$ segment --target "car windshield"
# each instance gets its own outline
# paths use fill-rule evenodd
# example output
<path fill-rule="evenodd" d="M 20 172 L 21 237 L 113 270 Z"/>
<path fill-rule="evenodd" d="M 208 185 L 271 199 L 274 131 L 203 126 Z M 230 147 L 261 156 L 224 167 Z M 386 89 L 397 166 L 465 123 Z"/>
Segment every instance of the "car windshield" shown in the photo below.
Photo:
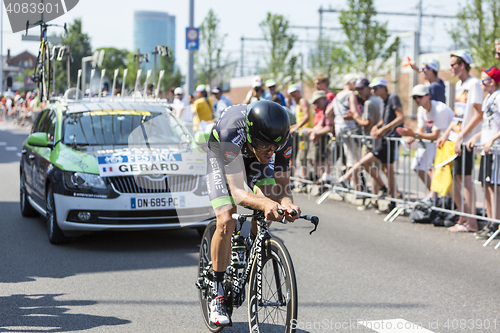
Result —
<path fill-rule="evenodd" d="M 69 145 L 144 145 L 157 147 L 163 145 L 186 143 L 191 141 L 190 137 L 176 119 L 170 113 L 130 110 L 101 110 L 66 114 L 63 131 L 64 135 L 63 143 Z"/>

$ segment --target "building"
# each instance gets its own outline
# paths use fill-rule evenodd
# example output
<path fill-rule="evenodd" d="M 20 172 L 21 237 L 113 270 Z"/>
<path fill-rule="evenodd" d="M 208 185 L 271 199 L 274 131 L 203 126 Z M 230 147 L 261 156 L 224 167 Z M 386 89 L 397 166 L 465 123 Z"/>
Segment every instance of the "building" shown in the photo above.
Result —
<path fill-rule="evenodd" d="M 9 89 L 16 90 L 32 89 L 37 85 L 30 80 L 29 74 L 24 76 L 26 68 L 34 71 L 37 57 L 29 52 L 25 51 L 15 56 L 11 56 L 9 48 L 6 53 L 8 54 L 3 56 L 3 89 L 5 90 Z M 22 76 L 22 80 L 18 79 Z"/>
<path fill-rule="evenodd" d="M 141 53 L 150 53 L 150 58 L 149 63 L 144 62 L 141 67 L 147 70 L 153 68 L 154 61 L 154 57 L 151 53 L 157 45 L 167 45 L 171 51 L 172 56 L 175 56 L 175 17 L 165 12 L 143 11 L 134 11 L 134 51 L 136 53 L 139 48 Z"/>

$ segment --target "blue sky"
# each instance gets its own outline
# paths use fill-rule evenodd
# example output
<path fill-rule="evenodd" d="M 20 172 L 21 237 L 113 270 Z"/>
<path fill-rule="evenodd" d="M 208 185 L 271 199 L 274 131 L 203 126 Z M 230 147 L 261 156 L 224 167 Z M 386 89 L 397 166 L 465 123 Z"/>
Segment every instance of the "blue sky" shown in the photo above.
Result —
<path fill-rule="evenodd" d="M 112 47 L 132 49 L 133 43 L 133 11 L 138 10 L 152 10 L 163 11 L 176 16 L 176 38 L 177 60 L 183 74 L 187 71 L 187 51 L 185 51 L 185 29 L 189 21 L 189 0 L 146 0 L 142 1 L 132 0 L 81 0 L 72 11 L 52 22 L 57 23 L 72 22 L 74 18 L 82 18 L 84 32 L 88 33 L 94 48 L 107 46 Z M 240 60 L 241 36 L 256 38 L 263 37 L 258 24 L 265 18 L 267 12 L 283 14 L 289 21 L 291 25 L 310 26 L 318 26 L 319 18 L 318 9 L 322 6 L 326 8 L 345 9 L 347 1 L 343 0 L 331 1 L 309 0 L 305 1 L 289 0 L 257 0 L 249 1 L 213 0 L 207 1 L 195 0 L 195 26 L 199 26 L 209 9 L 213 9 L 221 21 L 221 32 L 227 34 L 225 49 L 227 55 L 234 60 Z M 423 51 L 431 51 L 435 52 L 446 51 L 454 46 L 446 31 L 452 26 L 453 20 L 443 19 L 423 18 L 423 30 L 421 42 Z M 27 49 L 36 55 L 38 47 L 36 42 L 21 41 L 21 33 L 12 34 L 4 8 L 3 11 L 3 54 L 9 47 L 14 55 Z M 424 14 L 442 14 L 455 15 L 460 7 L 460 3 L 450 0 L 435 1 L 423 0 Z M 375 0 L 375 5 L 378 11 L 395 12 L 416 12 L 417 0 L 407 0 L 398 2 L 396 7 L 394 0 Z M 416 17 L 392 16 L 379 15 L 377 19 L 389 22 L 389 29 L 405 31 L 415 30 L 417 23 Z M 247 59 L 251 62 L 264 62 L 257 55 L 265 45 L 260 42 L 245 42 L 245 49 L 249 54 Z M 322 24 L 326 27 L 339 27 L 338 14 L 326 13 Z M 318 35 L 318 30 L 292 30 L 301 39 L 315 39 Z M 305 43 L 298 43 L 295 52 L 307 54 L 309 45 Z M 332 31 L 329 35 L 333 40 L 339 40 L 339 32 Z M 409 46 L 402 50 L 410 53 Z M 33 29 L 32 33 L 38 33 L 38 29 Z"/>

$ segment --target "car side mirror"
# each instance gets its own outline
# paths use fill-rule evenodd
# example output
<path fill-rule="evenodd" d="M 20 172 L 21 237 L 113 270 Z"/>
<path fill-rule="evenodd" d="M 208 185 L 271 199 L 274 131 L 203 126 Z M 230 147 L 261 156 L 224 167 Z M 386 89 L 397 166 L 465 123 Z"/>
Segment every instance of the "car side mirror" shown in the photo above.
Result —
<path fill-rule="evenodd" d="M 43 132 L 37 132 L 39 133 L 34 133 L 29 136 L 27 142 L 28 144 L 32 146 L 39 147 L 53 148 L 53 144 L 48 140 L 47 133 Z"/>
<path fill-rule="evenodd" d="M 195 133 L 194 138 L 197 145 L 202 146 L 207 144 L 210 134 L 211 133 L 207 133 L 199 131 Z"/>

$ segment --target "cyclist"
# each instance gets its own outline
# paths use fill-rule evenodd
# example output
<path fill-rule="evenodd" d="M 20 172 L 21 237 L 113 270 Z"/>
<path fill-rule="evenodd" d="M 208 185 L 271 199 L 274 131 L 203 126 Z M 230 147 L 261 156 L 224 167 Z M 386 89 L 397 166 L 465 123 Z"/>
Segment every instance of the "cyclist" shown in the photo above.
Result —
<path fill-rule="evenodd" d="M 216 214 L 217 224 L 211 243 L 211 255 L 214 274 L 214 285 L 212 299 L 210 306 L 210 321 L 217 326 L 230 325 L 231 321 L 227 312 L 223 285 L 224 273 L 229 263 L 231 248 L 231 237 L 237 223 L 231 216 L 236 210 L 236 204 L 263 211 L 267 219 L 276 221 L 281 218 L 277 210 L 282 209 L 287 220 L 292 222 L 300 216 L 300 208 L 293 204 L 290 183 L 289 161 L 292 155 L 289 118 L 285 109 L 275 102 L 267 101 L 259 101 L 248 105 L 235 105 L 226 109 L 216 123 L 211 133 L 208 143 L 207 181 L 209 197 Z M 257 234 L 257 224 L 252 220 L 251 234 L 247 240 L 247 247 L 251 246 Z M 246 192 L 244 182 L 252 189 L 253 193 Z M 292 216 L 294 209 L 298 214 Z"/>

